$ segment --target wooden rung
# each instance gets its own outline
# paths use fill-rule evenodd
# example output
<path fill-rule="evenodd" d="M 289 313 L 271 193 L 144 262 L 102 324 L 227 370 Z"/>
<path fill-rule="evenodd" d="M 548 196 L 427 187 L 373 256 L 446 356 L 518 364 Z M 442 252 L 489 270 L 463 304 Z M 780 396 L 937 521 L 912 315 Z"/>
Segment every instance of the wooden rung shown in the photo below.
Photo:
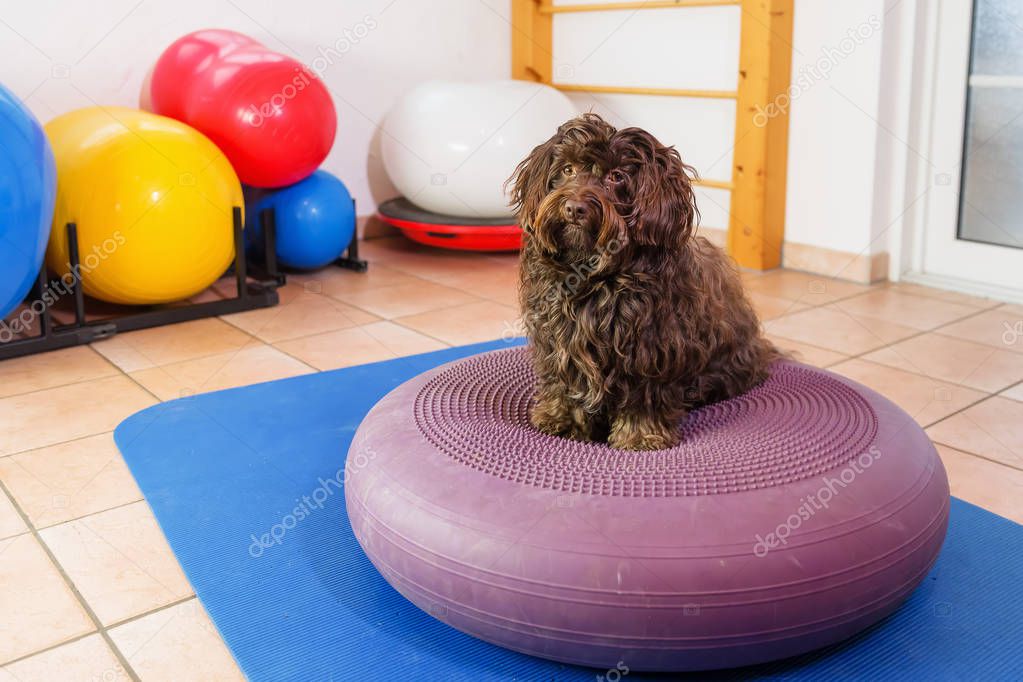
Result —
<path fill-rule="evenodd" d="M 737 6 L 741 4 L 739 0 L 663 0 L 638 3 L 617 2 L 553 6 L 544 2 L 539 9 L 540 14 L 556 14 L 586 12 L 621 10 L 660 9 L 668 8 L 730 6 Z"/>
<path fill-rule="evenodd" d="M 692 182 L 693 185 L 706 188 L 727 190 L 731 191 L 734 187 L 733 183 L 729 181 L 706 179 L 700 179 Z"/>
<path fill-rule="evenodd" d="M 562 83 L 552 83 L 551 85 L 560 91 L 598 93 L 644 95 L 698 98 L 729 99 L 736 99 L 737 91 L 717 90 L 683 89 L 636 87 L 589 85 L 581 85 Z"/>

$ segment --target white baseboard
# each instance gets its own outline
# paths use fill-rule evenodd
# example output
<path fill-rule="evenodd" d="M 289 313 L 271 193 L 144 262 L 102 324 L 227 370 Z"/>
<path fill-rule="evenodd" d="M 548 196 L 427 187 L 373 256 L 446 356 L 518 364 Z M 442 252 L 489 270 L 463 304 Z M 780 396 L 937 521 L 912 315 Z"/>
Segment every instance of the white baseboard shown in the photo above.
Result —
<path fill-rule="evenodd" d="M 899 280 L 947 290 L 1013 303 L 1023 303 L 1023 290 L 990 285 L 978 282 L 940 275 L 921 273 L 904 273 Z"/>

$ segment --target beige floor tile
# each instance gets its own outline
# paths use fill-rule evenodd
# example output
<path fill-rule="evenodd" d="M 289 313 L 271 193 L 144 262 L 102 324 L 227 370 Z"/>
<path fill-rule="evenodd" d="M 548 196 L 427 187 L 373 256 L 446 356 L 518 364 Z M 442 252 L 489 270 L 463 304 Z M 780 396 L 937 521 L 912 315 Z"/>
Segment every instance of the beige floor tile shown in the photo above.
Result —
<path fill-rule="evenodd" d="M 412 268 L 413 272 L 423 278 L 449 286 L 456 286 L 460 283 L 487 277 L 506 277 L 510 274 L 517 274 L 517 261 L 509 262 L 498 260 L 483 254 L 467 254 L 456 260 L 445 260 L 442 267 L 430 268 L 425 266 Z"/>
<path fill-rule="evenodd" d="M 749 291 L 748 294 L 750 299 L 753 304 L 759 318 L 763 321 L 773 319 L 780 317 L 807 309 L 807 306 L 789 299 L 780 298 L 754 291 Z"/>
<path fill-rule="evenodd" d="M 1009 308 L 1000 308 L 986 311 L 972 317 L 952 323 L 936 330 L 938 333 L 989 345 L 1005 350 L 1023 353 L 1023 313 L 1015 313 Z"/>
<path fill-rule="evenodd" d="M 215 680 L 219 682 L 228 682 L 245 679 L 213 625 L 197 600 L 193 599 L 111 629 L 109 634 L 118 648 L 144 682 L 181 682 L 185 680 Z"/>
<path fill-rule="evenodd" d="M 0 540 L 26 532 L 28 529 L 19 513 L 12 502 L 4 492 L 0 489 Z M 0 472 L 6 460 L 0 459 Z M 3 480 L 2 475 L 0 475 L 0 480 Z"/>
<path fill-rule="evenodd" d="M 8 682 L 1 672 L 9 673 L 11 682 L 53 682 L 58 680 L 72 682 L 126 682 L 131 679 L 104 640 L 99 634 L 94 634 L 18 661 L 0 669 L 0 682 Z"/>
<path fill-rule="evenodd" d="M 184 361 L 226 352 L 236 351 L 254 342 L 252 338 L 216 317 L 120 334 L 105 340 L 94 343 L 92 347 L 126 372 L 130 372 Z"/>
<path fill-rule="evenodd" d="M 767 270 L 763 271 L 739 267 L 739 274 L 744 286 L 748 289 L 753 281 L 762 277 L 780 272 L 780 269 Z"/>
<path fill-rule="evenodd" d="M 337 330 L 377 321 L 377 317 L 359 309 L 323 295 L 304 292 L 275 307 L 243 312 L 226 316 L 223 319 L 258 338 L 269 343 Z"/>
<path fill-rule="evenodd" d="M 1023 403 L 996 396 L 979 403 L 930 427 L 928 433 L 934 441 L 961 450 L 980 455 L 1018 469 L 1023 469 Z"/>
<path fill-rule="evenodd" d="M 821 307 L 803 311 L 765 322 L 764 327 L 768 333 L 850 355 L 866 352 L 918 333 L 915 329 L 881 320 L 860 318 L 829 307 Z"/>
<path fill-rule="evenodd" d="M 0 459 L 0 478 L 37 529 L 143 499 L 142 495 L 114 443 L 112 434 L 107 433 L 21 453 Z"/>
<path fill-rule="evenodd" d="M 897 283 L 888 283 L 887 288 L 900 293 L 926 297 L 970 306 L 982 309 L 999 306 L 1001 302 L 991 299 L 973 296 L 957 292 L 935 288 L 913 283 L 901 282 Z"/>
<path fill-rule="evenodd" d="M 883 395 L 906 411 L 920 424 L 926 426 L 985 397 L 981 392 L 916 374 L 858 359 L 851 359 L 828 369 L 865 385 Z"/>
<path fill-rule="evenodd" d="M 24 534 L 0 542 L 0 617 L 0 664 L 19 658 L 94 630 L 92 622 L 33 535 Z"/>
<path fill-rule="evenodd" d="M 502 304 L 517 308 L 518 302 L 519 275 L 517 262 L 513 262 L 506 265 L 491 265 L 479 272 L 453 277 L 445 281 L 451 287 L 468 293 L 478 297 L 495 301 Z"/>
<path fill-rule="evenodd" d="M 360 256 L 372 263 L 383 261 L 389 258 L 394 258 L 396 254 L 425 251 L 427 247 L 414 243 L 397 232 L 388 236 L 366 240 L 360 244 Z M 440 249 L 433 249 L 439 253 Z"/>
<path fill-rule="evenodd" d="M 790 339 L 776 336 L 768 335 L 769 339 L 780 349 L 794 354 L 793 359 L 799 362 L 820 367 L 828 367 L 844 360 L 848 357 L 840 353 Z"/>
<path fill-rule="evenodd" d="M 776 270 L 765 274 L 761 277 L 748 279 L 746 285 L 750 290 L 774 297 L 797 301 L 806 305 L 821 305 L 842 298 L 870 291 L 869 286 L 794 271 Z"/>
<path fill-rule="evenodd" d="M 320 370 L 328 370 L 436 350 L 446 347 L 443 343 L 391 322 L 384 321 L 349 329 L 277 343 L 278 347 L 285 352 Z"/>
<path fill-rule="evenodd" d="M 938 444 L 937 448 L 945 467 L 949 479 L 951 494 L 959 498 L 1017 522 L 1023 524 L 1023 472 L 985 459 Z"/>
<path fill-rule="evenodd" d="M 162 400 L 170 400 L 186 396 L 291 377 L 312 372 L 312 368 L 268 345 L 262 344 L 248 347 L 236 352 L 226 353 L 131 373 L 132 378 Z"/>
<path fill-rule="evenodd" d="M 323 294 L 346 302 L 346 297 L 352 293 L 380 288 L 418 283 L 421 279 L 377 263 L 374 263 L 366 272 L 360 273 L 337 267 L 329 267 L 312 273 L 288 274 L 288 281 L 298 283 L 309 293 Z"/>
<path fill-rule="evenodd" d="M 1012 399 L 1023 402 L 1023 382 L 1006 390 L 1001 394 L 1004 397 Z"/>
<path fill-rule="evenodd" d="M 457 289 L 421 280 L 415 283 L 353 292 L 344 298 L 345 302 L 385 319 L 391 319 L 478 301 L 476 297 Z"/>
<path fill-rule="evenodd" d="M 982 344 L 933 333 L 929 333 L 899 342 L 866 355 L 864 359 L 894 367 L 906 369 L 936 378 L 992 393 L 997 392 L 1023 379 L 1023 354 L 1013 353 Z"/>
<path fill-rule="evenodd" d="M 906 294 L 887 288 L 883 288 L 837 302 L 833 305 L 850 314 L 867 318 L 883 320 L 921 330 L 929 330 L 978 312 L 974 307 L 931 298 Z"/>
<path fill-rule="evenodd" d="M 521 334 L 517 311 L 511 307 L 488 301 L 430 312 L 397 319 L 398 323 L 452 345 L 459 345 L 498 339 L 508 339 Z"/>
<path fill-rule="evenodd" d="M 40 534 L 86 601 L 103 624 L 108 625 L 181 599 L 192 594 L 192 590 L 147 505 L 142 501 L 42 530 Z"/>
<path fill-rule="evenodd" d="M 413 243 L 401 237 L 369 240 L 359 252 L 371 262 L 371 269 L 374 263 L 383 263 L 386 267 L 442 284 L 448 284 L 460 278 L 491 269 L 498 270 L 514 267 L 518 256 L 512 254 L 504 255 L 494 255 L 483 253 L 448 250 L 430 247 Z"/>
<path fill-rule="evenodd" d="M 1003 303 L 998 309 L 1003 312 L 1007 312 L 1011 314 L 1019 316 L 1023 316 L 1023 304 L 1017 303 Z"/>
<path fill-rule="evenodd" d="M 118 369 L 89 347 L 82 346 L 8 360 L 0 361 L 0 398 L 27 392 L 41 390 L 118 374 Z"/>
<path fill-rule="evenodd" d="M 0 456 L 42 447 L 86 436 L 112 431 L 123 419 L 155 402 L 151 396 L 127 377 L 116 376 L 0 399 Z"/>

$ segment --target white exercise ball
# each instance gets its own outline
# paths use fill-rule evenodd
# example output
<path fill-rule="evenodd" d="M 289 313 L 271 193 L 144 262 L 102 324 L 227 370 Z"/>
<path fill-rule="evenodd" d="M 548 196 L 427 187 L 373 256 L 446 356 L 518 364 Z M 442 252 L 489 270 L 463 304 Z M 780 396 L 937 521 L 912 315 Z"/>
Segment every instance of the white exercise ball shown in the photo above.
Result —
<path fill-rule="evenodd" d="M 386 118 L 381 142 L 384 166 L 393 184 L 405 197 L 423 209 L 440 214 L 469 217 L 504 217 L 512 214 L 503 185 L 518 164 L 536 146 L 549 138 L 559 125 L 577 114 L 574 105 L 564 94 L 549 86 L 525 81 L 505 80 L 480 82 L 431 81 L 422 84 L 403 96 Z"/>

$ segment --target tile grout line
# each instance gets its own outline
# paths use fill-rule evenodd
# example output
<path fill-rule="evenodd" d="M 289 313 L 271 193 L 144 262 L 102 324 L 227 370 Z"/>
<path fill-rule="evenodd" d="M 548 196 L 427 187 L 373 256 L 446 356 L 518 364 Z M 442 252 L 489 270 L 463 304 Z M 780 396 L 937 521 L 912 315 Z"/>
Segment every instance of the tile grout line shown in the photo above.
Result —
<path fill-rule="evenodd" d="M 134 682 L 141 682 L 140 678 L 131 666 L 127 659 L 113 641 L 105 627 L 46 543 L 25 512 L 4 483 L 0 480 L 0 490 L 5 493 L 29 530 L 29 533 L 42 549 L 68 588 L 72 593 L 87 616 L 92 622 L 96 632 L 102 637 L 124 670 Z"/>
<path fill-rule="evenodd" d="M 394 322 L 399 319 L 407 317 L 436 313 L 453 309 L 468 305 L 476 305 L 480 303 L 495 302 L 485 298 L 481 298 L 473 294 L 466 294 L 475 300 L 440 307 L 402 315 L 391 318 L 384 317 L 367 309 L 351 303 L 344 303 L 362 311 L 380 318 L 377 322 L 382 321 Z M 301 339 L 307 337 L 297 337 Z M 290 341 L 296 339 L 286 339 Z M 358 327 L 363 325 L 354 325 Z"/>
<path fill-rule="evenodd" d="M 249 336 L 249 340 L 243 345 L 235 349 L 200 355 L 162 364 L 155 364 L 130 370 L 122 368 L 113 361 L 108 361 L 113 365 L 123 374 L 130 377 L 132 373 L 141 372 L 164 368 L 181 363 L 214 358 L 221 355 L 229 355 L 236 356 L 243 351 L 269 344 L 261 339 L 252 336 L 240 328 L 230 325 L 233 330 L 240 332 Z M 137 353 L 144 355 L 141 351 L 131 348 Z M 94 343 L 101 343 L 107 339 L 104 339 Z M 107 338 L 115 338 L 120 335 L 115 335 Z M 135 332 L 124 332 L 121 334 L 129 334 Z M 206 318 L 219 320 L 221 318 Z M 231 324 L 226 321 L 222 320 L 226 324 Z"/>
<path fill-rule="evenodd" d="M 106 627 L 109 629 L 114 629 L 123 625 L 137 621 L 154 614 L 161 612 L 188 602 L 194 600 L 201 606 L 201 602 L 194 591 L 192 594 L 167 603 L 152 609 L 123 619 L 112 623 Z"/>
<path fill-rule="evenodd" d="M 1023 473 L 1023 467 L 1017 467 L 981 454 L 976 453 L 958 446 L 931 439 L 933 443 L 949 449 L 954 450 L 967 456 L 972 457 L 1013 470 L 1017 472 Z"/>
<path fill-rule="evenodd" d="M 1005 399 L 1023 403 L 1023 399 L 1019 399 L 1006 395 L 1007 392 L 1014 389 L 1019 388 L 1023 389 L 1023 380 L 1020 381 L 1002 389 L 999 393 L 995 394 L 998 397 Z"/>
<path fill-rule="evenodd" d="M 991 394 L 985 394 L 984 396 L 974 401 L 969 403 L 958 409 L 940 418 L 921 426 L 925 430 L 934 426 L 979 404 L 995 396 Z"/>
<path fill-rule="evenodd" d="M 15 664 L 38 655 L 52 651 L 58 648 L 78 642 L 89 637 L 97 635 L 98 631 L 91 631 L 48 646 L 43 648 L 7 661 L 0 665 L 0 671 L 8 666 Z"/>
<path fill-rule="evenodd" d="M 79 436 L 55 443 L 51 443 L 43 445 L 35 446 L 25 449 L 7 453 L 0 456 L 0 460 L 34 452 L 48 448 L 82 441 L 91 438 L 110 433 L 114 431 L 102 431 L 100 432 Z"/>
<path fill-rule="evenodd" d="M 294 360 L 304 367 L 310 370 L 310 373 L 318 373 L 323 371 L 283 349 L 277 346 L 275 342 L 272 344 L 266 344 L 270 347 L 291 359 Z M 295 376 L 302 376 L 300 375 L 292 375 Z M 330 331 L 325 333 L 331 333 Z M 285 378 L 291 378 L 290 376 Z"/>
<path fill-rule="evenodd" d="M 144 496 L 133 500 L 121 503 L 99 510 L 94 511 L 78 516 L 47 525 L 37 526 L 37 530 L 41 531 L 89 518 L 111 511 L 121 509 L 140 502 L 146 502 Z"/>
<path fill-rule="evenodd" d="M 877 365 L 891 368 L 890 366 L 879 363 L 867 359 L 863 356 L 885 349 L 890 348 L 895 345 L 914 339 L 927 334 L 934 333 L 942 327 L 926 330 L 918 330 L 914 333 L 891 342 L 856 353 L 848 354 L 844 352 L 791 338 L 780 334 L 774 334 L 781 338 L 811 346 L 818 349 L 840 354 L 847 356 L 842 360 L 834 364 L 839 364 L 846 361 L 856 359 L 862 359 L 863 361 L 870 362 Z M 894 368 L 919 376 L 934 380 L 941 381 L 973 390 L 979 390 L 968 386 L 946 381 L 918 372 L 898 368 Z M 971 317 L 985 311 L 979 311 L 945 324 L 953 324 Z M 822 306 L 813 306 L 817 308 Z M 871 319 L 878 319 L 876 318 L 868 318 Z M 955 337 L 947 337 L 950 338 L 957 338 Z M 885 320 L 878 320 L 883 322 Z"/>
<path fill-rule="evenodd" d="M 94 381 L 100 381 L 117 377 L 123 372 L 119 368 L 110 363 L 116 371 L 108 374 L 95 376 L 77 381 L 73 381 L 52 386 L 34 389 L 18 393 L 2 396 L 0 400 L 5 400 L 24 396 L 28 396 L 48 391 L 76 386 Z M 12 358 L 13 361 L 21 358 Z"/>

